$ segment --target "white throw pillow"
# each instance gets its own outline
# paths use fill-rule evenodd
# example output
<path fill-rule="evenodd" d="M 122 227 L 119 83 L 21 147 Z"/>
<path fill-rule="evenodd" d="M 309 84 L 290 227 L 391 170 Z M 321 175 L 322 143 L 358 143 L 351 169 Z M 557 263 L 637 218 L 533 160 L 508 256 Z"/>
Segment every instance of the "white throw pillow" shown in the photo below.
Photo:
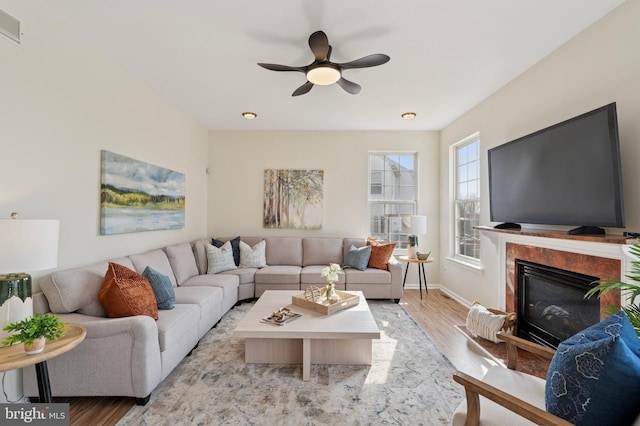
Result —
<path fill-rule="evenodd" d="M 213 274 L 229 270 L 232 270 L 237 268 L 234 261 L 232 248 L 229 240 L 219 248 L 217 248 L 211 244 L 205 244 L 208 262 L 208 267 L 207 274 Z"/>
<path fill-rule="evenodd" d="M 266 241 L 262 240 L 256 244 L 252 247 L 240 240 L 240 267 L 251 268 L 261 268 L 266 267 Z"/>

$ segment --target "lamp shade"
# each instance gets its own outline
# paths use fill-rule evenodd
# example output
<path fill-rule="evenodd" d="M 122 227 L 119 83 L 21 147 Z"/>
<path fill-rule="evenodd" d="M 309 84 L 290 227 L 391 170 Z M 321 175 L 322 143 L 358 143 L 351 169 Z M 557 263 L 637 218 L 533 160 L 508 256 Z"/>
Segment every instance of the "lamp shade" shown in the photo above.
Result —
<path fill-rule="evenodd" d="M 55 268 L 57 264 L 58 252 L 59 220 L 39 220 L 1 219 L 0 224 L 0 274 L 5 274 L 36 271 Z"/>
<path fill-rule="evenodd" d="M 410 217 L 410 230 L 412 234 L 421 235 L 426 234 L 427 230 L 427 216 L 418 215 L 414 215 Z"/>

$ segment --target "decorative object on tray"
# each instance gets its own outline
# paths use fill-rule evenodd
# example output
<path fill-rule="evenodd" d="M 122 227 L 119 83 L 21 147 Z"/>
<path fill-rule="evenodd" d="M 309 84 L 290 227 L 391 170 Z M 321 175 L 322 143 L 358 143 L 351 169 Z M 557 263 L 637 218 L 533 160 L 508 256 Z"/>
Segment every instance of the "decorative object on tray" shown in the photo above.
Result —
<path fill-rule="evenodd" d="M 321 290 L 317 287 L 312 285 L 312 286 L 307 287 L 305 290 L 304 296 L 307 301 L 314 302 L 319 302 L 322 296 L 322 294 Z"/>
<path fill-rule="evenodd" d="M 291 308 L 283 307 L 275 311 L 269 316 L 262 319 L 262 323 L 263 322 L 279 325 L 284 325 L 302 316 L 301 314 L 291 311 Z"/>
<path fill-rule="evenodd" d="M 325 299 L 331 303 L 336 303 L 340 301 L 340 297 L 335 289 L 335 283 L 339 281 L 339 277 L 338 275 L 343 273 L 343 272 L 339 264 L 335 263 L 330 263 L 329 266 L 324 268 L 321 272 L 321 277 L 325 278 L 328 283 L 325 293 Z"/>
<path fill-rule="evenodd" d="M 26 354 L 36 354 L 43 351 L 47 340 L 54 341 L 63 336 L 64 325 L 58 317 L 50 312 L 43 315 L 36 313 L 33 316 L 17 322 L 12 323 L 4 327 L 4 331 L 15 332 L 11 335 L 2 343 L 5 345 L 12 345 L 16 343 L 23 343 Z"/>
<path fill-rule="evenodd" d="M 475 300 L 469 312 L 466 321 L 466 327 L 469 332 L 476 337 L 478 336 L 495 343 L 499 343 L 504 342 L 497 338 L 496 333 L 501 332 L 511 334 L 516 323 L 516 313 L 508 313 L 495 309 L 487 308 L 483 306 Z"/>
<path fill-rule="evenodd" d="M 292 296 L 292 303 L 295 305 L 318 312 L 325 315 L 329 315 L 349 308 L 358 305 L 360 301 L 359 295 L 335 290 L 334 291 L 339 298 L 337 302 L 332 302 L 323 297 L 322 296 L 318 302 L 313 302 L 306 299 L 304 293 Z"/>

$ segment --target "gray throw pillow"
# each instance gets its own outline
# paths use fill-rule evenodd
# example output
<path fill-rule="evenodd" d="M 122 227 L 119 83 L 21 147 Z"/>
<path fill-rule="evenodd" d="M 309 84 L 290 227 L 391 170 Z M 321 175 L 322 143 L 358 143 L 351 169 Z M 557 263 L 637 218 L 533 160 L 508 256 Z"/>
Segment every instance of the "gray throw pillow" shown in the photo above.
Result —
<path fill-rule="evenodd" d="M 353 245 L 351 245 L 348 252 L 345 257 L 343 268 L 352 268 L 364 271 L 367 267 L 371 254 L 371 246 L 366 246 L 357 248 Z"/>
<path fill-rule="evenodd" d="M 168 276 L 165 275 L 148 266 L 147 266 L 142 274 L 149 282 L 155 296 L 158 309 L 170 310 L 174 308 L 175 304 L 175 292 Z"/>

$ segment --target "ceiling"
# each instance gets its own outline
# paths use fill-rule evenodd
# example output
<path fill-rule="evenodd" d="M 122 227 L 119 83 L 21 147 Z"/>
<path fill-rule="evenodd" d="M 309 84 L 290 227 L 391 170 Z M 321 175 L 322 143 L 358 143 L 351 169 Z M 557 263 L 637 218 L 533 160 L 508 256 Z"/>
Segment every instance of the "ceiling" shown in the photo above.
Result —
<path fill-rule="evenodd" d="M 209 129 L 248 130 L 439 130 L 456 119 L 624 1 L 623 0 L 406 0 L 401 2 L 374 0 L 325 1 L 315 0 L 241 1 L 201 0 L 27 0 L 51 18 L 101 50 L 127 70 Z M 362 85 L 359 95 L 350 95 L 338 86 L 315 86 L 307 95 L 292 97 L 291 93 L 306 81 L 304 74 L 296 72 L 275 72 L 258 67 L 257 61 L 297 66 L 310 64 L 313 58 L 308 45 L 308 35 L 317 30 L 324 30 L 333 48 L 332 61 L 346 62 L 374 53 L 383 53 L 392 57 L 389 63 L 373 68 L 346 70 L 343 77 Z M 241 117 L 242 111 L 255 111 L 259 118 L 249 121 Z M 407 111 L 416 111 L 417 117 L 410 121 L 401 119 L 400 114 Z M 11 2 L 2 1 L 0 7 L 11 14 Z"/>

